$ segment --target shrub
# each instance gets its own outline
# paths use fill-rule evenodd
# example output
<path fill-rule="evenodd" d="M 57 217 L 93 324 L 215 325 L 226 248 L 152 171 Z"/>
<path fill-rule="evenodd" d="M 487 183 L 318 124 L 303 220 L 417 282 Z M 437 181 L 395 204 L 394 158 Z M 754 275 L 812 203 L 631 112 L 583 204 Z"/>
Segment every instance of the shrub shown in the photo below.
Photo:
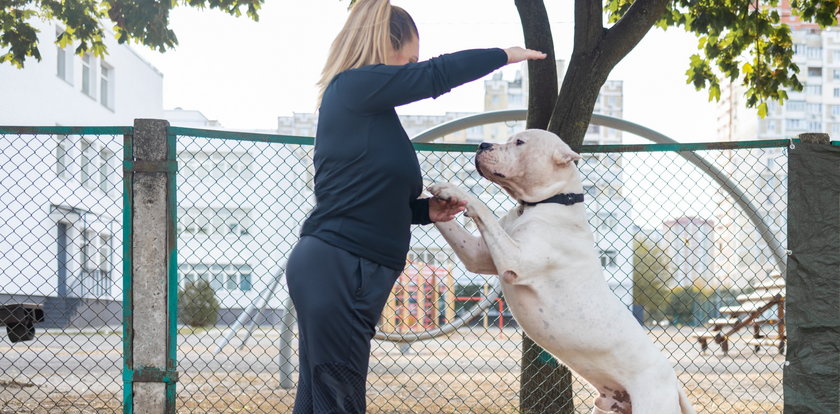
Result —
<path fill-rule="evenodd" d="M 179 319 L 185 324 L 194 327 L 206 327 L 214 325 L 216 323 L 220 306 L 215 296 L 215 292 L 207 281 L 201 280 L 193 282 L 189 282 L 185 285 L 184 289 L 179 291 Z"/>

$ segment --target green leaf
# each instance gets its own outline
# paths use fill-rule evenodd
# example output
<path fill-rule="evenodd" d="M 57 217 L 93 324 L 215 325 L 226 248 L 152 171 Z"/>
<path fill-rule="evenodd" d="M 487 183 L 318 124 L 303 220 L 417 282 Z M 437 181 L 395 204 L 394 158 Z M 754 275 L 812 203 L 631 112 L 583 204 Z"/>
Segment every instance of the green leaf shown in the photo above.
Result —
<path fill-rule="evenodd" d="M 748 62 L 745 62 L 743 66 L 741 71 L 745 74 L 751 74 L 753 73 L 753 69 L 752 65 Z"/>
<path fill-rule="evenodd" d="M 768 109 L 767 106 L 767 102 L 763 102 L 758 105 L 757 110 L 758 108 L 758 116 L 762 119 L 766 117 Z"/>
<path fill-rule="evenodd" d="M 716 100 L 714 101 L 719 101 L 721 93 L 720 89 L 718 85 L 713 85 L 709 87 L 709 101 Z"/>

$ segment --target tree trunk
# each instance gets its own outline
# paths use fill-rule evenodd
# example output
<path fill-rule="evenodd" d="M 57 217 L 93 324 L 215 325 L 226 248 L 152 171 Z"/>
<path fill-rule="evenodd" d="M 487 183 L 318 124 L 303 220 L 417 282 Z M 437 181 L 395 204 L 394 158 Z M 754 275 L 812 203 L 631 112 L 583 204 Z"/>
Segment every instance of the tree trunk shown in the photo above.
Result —
<path fill-rule="evenodd" d="M 526 128 L 546 129 L 553 113 L 558 91 L 557 71 L 551 30 L 546 10 L 542 0 L 516 0 L 515 2 L 523 28 L 525 47 L 547 53 L 546 60 L 528 61 L 529 85 L 528 115 L 526 122 Z M 541 414 L 546 413 L 569 414 L 574 413 L 574 407 L 570 372 L 523 333 L 520 387 L 520 410 L 522 414 Z"/>
<path fill-rule="evenodd" d="M 566 72 L 557 102 L 547 130 L 556 134 L 574 150 L 578 151 L 583 142 L 601 87 L 605 83 L 609 70 L 599 75 L 595 60 L 590 56 L 573 56 Z"/>
<path fill-rule="evenodd" d="M 528 113 L 525 127 L 544 129 L 548 126 L 558 94 L 558 86 L 556 61 L 553 38 L 547 13 L 542 0 L 516 0 L 515 2 L 523 29 L 525 48 L 541 51 L 548 55 L 544 60 L 531 60 L 527 62 L 528 68 L 529 85 L 528 96 Z"/>
<path fill-rule="evenodd" d="M 559 364 L 557 360 L 546 352 L 523 333 L 523 342 L 521 371 L 520 410 L 521 414 L 571 414 L 575 413 L 573 398 L 572 375 L 570 370 L 564 366 Z"/>

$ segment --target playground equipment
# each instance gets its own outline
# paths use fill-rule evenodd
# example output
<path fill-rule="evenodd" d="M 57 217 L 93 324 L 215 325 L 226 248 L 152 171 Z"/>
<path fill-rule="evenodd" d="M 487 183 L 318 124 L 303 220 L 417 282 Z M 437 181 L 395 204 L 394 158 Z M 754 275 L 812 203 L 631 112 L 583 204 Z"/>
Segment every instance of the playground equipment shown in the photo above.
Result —
<path fill-rule="evenodd" d="M 382 332 L 390 333 L 397 332 L 418 332 L 436 328 L 455 319 L 454 279 L 449 269 L 415 261 L 409 261 L 403 272 L 399 276 L 384 308 L 380 328 Z"/>

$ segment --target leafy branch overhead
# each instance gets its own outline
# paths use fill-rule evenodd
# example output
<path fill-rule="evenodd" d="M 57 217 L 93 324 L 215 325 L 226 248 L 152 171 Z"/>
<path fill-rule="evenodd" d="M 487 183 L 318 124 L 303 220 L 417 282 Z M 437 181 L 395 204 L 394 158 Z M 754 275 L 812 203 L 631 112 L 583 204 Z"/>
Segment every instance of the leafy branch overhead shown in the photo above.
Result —
<path fill-rule="evenodd" d="M 696 35 L 698 39 L 698 52 L 691 56 L 686 74 L 688 83 L 693 84 L 698 90 L 708 88 L 710 100 L 720 98 L 722 80 L 739 81 L 746 86 L 746 103 L 748 107 L 757 107 L 762 118 L 767 112 L 766 100 L 784 101 L 787 97 L 786 90 L 802 91 L 803 86 L 797 76 L 800 69 L 793 61 L 794 49 L 790 29 L 780 14 L 780 0 L 711 0 L 699 2 L 692 0 L 678 0 L 667 3 L 667 10 L 656 24 L 659 28 L 678 27 Z M 837 25 L 838 2 L 831 0 L 792 0 L 790 4 L 793 15 L 801 21 L 815 23 L 822 27 Z M 611 22 L 620 19 L 633 2 L 626 0 L 609 0 L 607 7 Z"/>
<path fill-rule="evenodd" d="M 802 90 L 802 84 L 798 78 L 799 69 L 793 61 L 794 47 L 785 17 L 780 15 L 781 0 L 574 0 L 574 47 L 562 84 L 557 84 L 550 20 L 543 0 L 513 0 L 520 16 L 526 46 L 549 53 L 549 60 L 528 62 L 532 89 L 529 94 L 529 127 L 550 129 L 574 147 L 582 142 L 599 91 L 614 67 L 636 46 L 652 27 L 676 27 L 698 36 L 698 49 L 688 62 L 687 81 L 699 89 L 708 88 L 710 100 L 720 98 L 722 83 L 727 80 L 740 81 L 746 86 L 746 105 L 758 108 L 762 116 L 766 111 L 766 100 L 786 100 L 786 90 Z M 37 29 L 31 23 L 37 19 L 54 19 L 66 30 L 55 37 L 55 43 L 63 47 L 75 45 L 77 54 L 88 53 L 101 55 L 107 52 L 104 40 L 106 27 L 110 27 L 119 43 L 133 41 L 163 52 L 177 46 L 177 36 L 170 27 L 170 10 L 180 6 L 216 9 L 235 16 L 246 15 L 256 21 L 264 0 L 0 0 L 0 64 L 7 62 L 22 68 L 28 58 L 41 59 Z M 794 16 L 804 22 L 826 27 L 837 24 L 840 0 L 790 0 L 790 7 Z M 338 0 L 350 6 L 355 0 Z M 475 7 L 487 7 L 477 1 Z"/>
<path fill-rule="evenodd" d="M 57 21 L 65 30 L 56 36 L 55 43 L 62 47 L 74 45 L 76 54 L 90 53 L 100 56 L 108 52 L 104 42 L 106 27 L 110 26 L 119 44 L 134 41 L 162 52 L 177 46 L 177 37 L 170 27 L 169 14 L 174 7 L 181 6 L 216 9 L 238 17 L 244 14 L 258 21 L 258 12 L 264 0 L 183 0 L 166 1 L 144 0 L 0 0 L 0 64 L 7 62 L 22 68 L 28 58 L 41 59 L 37 30 L 31 23 L 36 19 L 49 19 Z"/>

